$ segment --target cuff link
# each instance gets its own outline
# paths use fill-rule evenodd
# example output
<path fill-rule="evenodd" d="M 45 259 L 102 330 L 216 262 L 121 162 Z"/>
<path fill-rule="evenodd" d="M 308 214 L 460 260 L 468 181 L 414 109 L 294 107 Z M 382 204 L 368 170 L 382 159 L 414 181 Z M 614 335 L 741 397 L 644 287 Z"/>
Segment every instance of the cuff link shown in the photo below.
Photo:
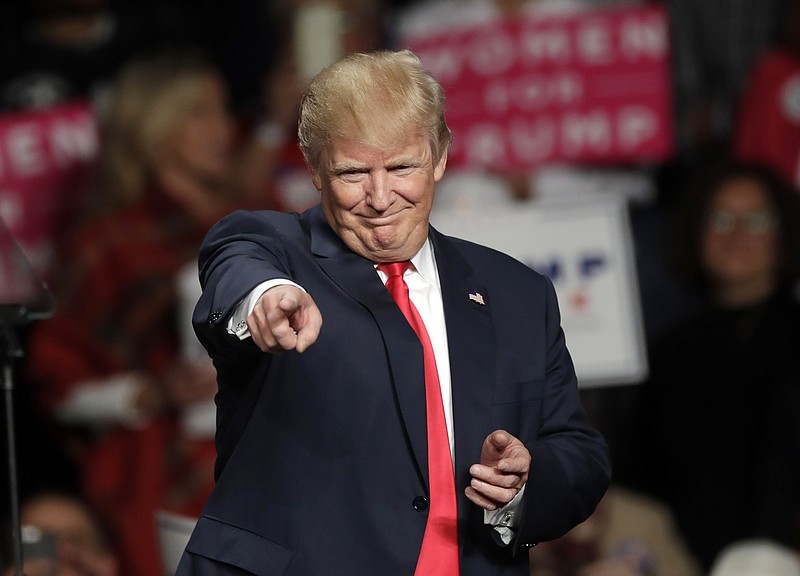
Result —
<path fill-rule="evenodd" d="M 506 511 L 500 519 L 497 525 L 501 527 L 509 527 L 510 524 L 514 517 L 514 511 Z"/>

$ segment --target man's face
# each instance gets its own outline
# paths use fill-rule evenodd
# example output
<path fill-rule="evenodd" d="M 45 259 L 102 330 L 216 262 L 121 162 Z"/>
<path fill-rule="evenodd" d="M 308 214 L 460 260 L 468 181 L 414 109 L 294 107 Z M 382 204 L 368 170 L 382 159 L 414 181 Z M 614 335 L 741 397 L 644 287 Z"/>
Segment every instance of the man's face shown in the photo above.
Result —
<path fill-rule="evenodd" d="M 374 262 L 390 262 L 410 259 L 423 246 L 428 234 L 428 222 L 433 202 L 435 185 L 444 175 L 447 153 L 434 165 L 429 141 L 422 135 L 392 147 L 374 148 L 352 139 L 336 139 L 320 159 L 319 167 L 310 169 L 314 185 L 321 191 L 323 211 L 329 223 L 350 249 Z"/>

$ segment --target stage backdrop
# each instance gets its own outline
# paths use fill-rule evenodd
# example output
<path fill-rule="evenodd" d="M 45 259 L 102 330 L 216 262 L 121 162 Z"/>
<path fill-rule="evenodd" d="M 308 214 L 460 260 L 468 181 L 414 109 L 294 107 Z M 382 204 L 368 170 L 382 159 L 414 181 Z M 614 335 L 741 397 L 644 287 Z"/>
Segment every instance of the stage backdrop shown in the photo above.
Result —
<path fill-rule="evenodd" d="M 646 5 L 582 10 L 577 12 L 527 15 L 516 20 L 496 22 L 438 33 L 404 37 L 401 42 L 419 55 L 424 64 L 444 87 L 447 95 L 447 119 L 455 137 L 449 160 L 451 166 L 490 166 L 495 169 L 526 169 L 546 163 L 635 163 L 659 161 L 669 157 L 673 150 L 672 109 L 667 16 L 663 7 L 651 3 Z"/>
<path fill-rule="evenodd" d="M 579 202 L 522 203 L 518 206 L 505 205 L 478 211 L 471 210 L 434 213 L 432 224 L 443 233 L 471 240 L 503 251 L 551 278 L 557 291 L 567 343 L 574 360 L 581 387 L 640 383 L 647 375 L 644 334 L 633 250 L 626 206 L 621 200 L 600 200 L 593 202 L 583 200 Z"/>

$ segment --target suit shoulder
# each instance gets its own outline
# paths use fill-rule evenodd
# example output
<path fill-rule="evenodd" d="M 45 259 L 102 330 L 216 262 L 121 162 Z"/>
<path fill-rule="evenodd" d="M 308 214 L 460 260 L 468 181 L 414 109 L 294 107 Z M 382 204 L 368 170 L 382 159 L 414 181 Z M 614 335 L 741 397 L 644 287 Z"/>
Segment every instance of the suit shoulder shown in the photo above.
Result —
<path fill-rule="evenodd" d="M 446 240 L 451 242 L 454 247 L 470 264 L 476 270 L 491 270 L 493 274 L 503 277 L 507 275 L 527 281 L 546 282 L 545 276 L 511 255 L 490 247 L 460 238 L 445 236 Z"/>
<path fill-rule="evenodd" d="M 232 212 L 221 219 L 216 226 L 223 225 L 229 225 L 234 223 L 238 226 L 261 226 L 265 225 L 284 226 L 290 225 L 299 221 L 300 215 L 294 212 L 282 212 L 270 210 L 248 210 L 240 209 Z"/>
<path fill-rule="evenodd" d="M 207 236 L 207 240 L 225 238 L 240 238 L 255 234 L 261 236 L 265 235 L 269 236 L 290 237 L 301 230 L 301 215 L 293 212 L 282 212 L 266 210 L 237 210 L 225 216 L 211 227 Z"/>

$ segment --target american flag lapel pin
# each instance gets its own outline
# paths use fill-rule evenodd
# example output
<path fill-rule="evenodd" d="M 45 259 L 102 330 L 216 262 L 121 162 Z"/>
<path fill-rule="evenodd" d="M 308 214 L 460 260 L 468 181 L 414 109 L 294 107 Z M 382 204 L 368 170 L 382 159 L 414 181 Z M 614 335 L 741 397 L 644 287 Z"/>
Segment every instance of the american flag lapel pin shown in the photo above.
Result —
<path fill-rule="evenodd" d="M 483 296 L 478 292 L 470 292 L 468 296 L 470 301 L 474 302 L 484 307 L 485 303 Z"/>

